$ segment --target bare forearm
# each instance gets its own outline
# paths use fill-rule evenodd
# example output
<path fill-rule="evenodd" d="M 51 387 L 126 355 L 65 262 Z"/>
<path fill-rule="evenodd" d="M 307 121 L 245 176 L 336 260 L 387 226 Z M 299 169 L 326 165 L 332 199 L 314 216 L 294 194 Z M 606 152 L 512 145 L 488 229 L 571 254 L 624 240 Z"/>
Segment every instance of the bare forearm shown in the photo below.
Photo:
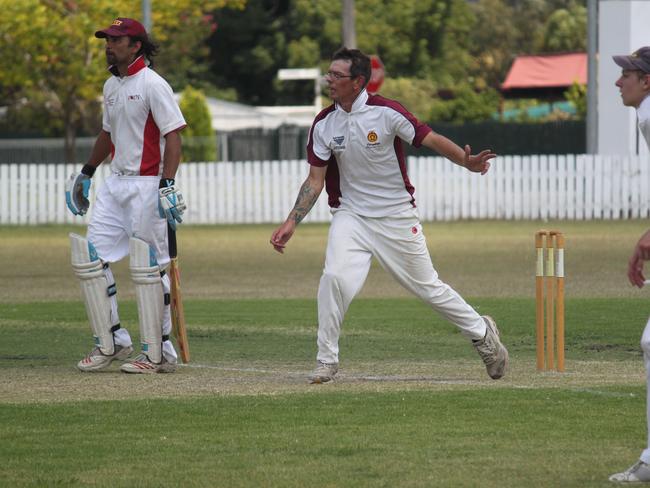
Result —
<path fill-rule="evenodd" d="M 429 132 L 422 141 L 422 145 L 437 152 L 460 166 L 464 166 L 464 160 L 465 154 L 462 148 L 444 136 L 434 132 Z"/>
<path fill-rule="evenodd" d="M 174 179 L 180 163 L 181 155 L 181 138 L 178 132 L 174 131 L 165 136 L 165 148 L 163 158 L 163 171 L 162 178 L 169 179 Z"/>
<path fill-rule="evenodd" d="M 288 220 L 292 220 L 297 224 L 301 222 L 309 212 L 317 200 L 322 190 L 322 186 L 316 185 L 308 178 L 302 185 L 294 206 L 288 217 Z"/>
<path fill-rule="evenodd" d="M 95 142 L 89 158 L 87 164 L 96 168 L 110 155 L 111 151 L 111 142 L 110 133 L 103 130 L 101 130 Z"/>

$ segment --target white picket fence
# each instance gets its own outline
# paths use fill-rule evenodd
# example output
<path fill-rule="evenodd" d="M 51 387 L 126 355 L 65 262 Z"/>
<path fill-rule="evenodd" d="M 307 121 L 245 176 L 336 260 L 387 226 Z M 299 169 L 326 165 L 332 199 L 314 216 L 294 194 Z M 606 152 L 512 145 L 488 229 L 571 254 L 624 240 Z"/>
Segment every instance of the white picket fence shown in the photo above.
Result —
<path fill-rule="evenodd" d="M 612 219 L 645 218 L 650 217 L 650 165 L 647 159 L 635 156 L 552 155 L 548 156 L 506 156 L 497 158 L 486 176 L 473 174 L 439 157 L 412 157 L 408 159 L 408 174 L 416 190 L 415 197 L 422 221 L 473 219 Z M 294 204 L 298 191 L 308 172 L 308 164 L 304 161 L 264 161 L 254 162 L 182 163 L 177 179 L 189 206 L 184 221 L 189 224 L 247 223 L 276 223 L 282 221 Z M 66 208 L 64 194 L 65 182 L 69 174 L 79 170 L 79 165 L 0 164 L 0 224 L 87 223 L 92 212 L 82 218 L 73 216 Z M 325 222 L 331 219 L 324 191 L 305 222 Z M 92 202 L 96 190 L 110 172 L 110 166 L 102 165 L 93 179 Z"/>

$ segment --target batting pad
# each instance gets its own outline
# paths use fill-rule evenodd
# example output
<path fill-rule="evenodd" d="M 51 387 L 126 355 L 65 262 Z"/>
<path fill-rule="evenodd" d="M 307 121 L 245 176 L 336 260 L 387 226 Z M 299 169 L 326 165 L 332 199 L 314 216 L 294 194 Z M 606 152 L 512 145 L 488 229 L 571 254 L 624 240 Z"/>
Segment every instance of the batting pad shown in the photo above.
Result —
<path fill-rule="evenodd" d="M 162 362 L 162 326 L 164 306 L 164 296 L 160 270 L 155 255 L 154 249 L 146 242 L 138 238 L 132 237 L 129 242 L 131 275 L 135 288 L 139 320 L 142 352 L 146 354 L 152 362 L 158 363 Z"/>
<path fill-rule="evenodd" d="M 92 243 L 80 235 L 70 233 L 71 251 L 71 265 L 80 282 L 86 310 L 90 325 L 95 338 L 95 342 L 104 355 L 114 355 L 114 344 L 111 315 L 111 304 L 109 284 L 104 272 L 103 265 Z"/>

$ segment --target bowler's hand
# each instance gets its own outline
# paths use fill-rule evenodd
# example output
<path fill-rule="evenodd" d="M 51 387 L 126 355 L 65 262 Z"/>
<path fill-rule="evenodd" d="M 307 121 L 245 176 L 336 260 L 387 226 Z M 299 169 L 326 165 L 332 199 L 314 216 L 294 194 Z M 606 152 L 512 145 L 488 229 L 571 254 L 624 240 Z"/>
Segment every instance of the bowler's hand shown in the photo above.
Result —
<path fill-rule="evenodd" d="M 476 155 L 472 155 L 470 145 L 465 145 L 464 152 L 465 150 L 464 162 L 464 166 L 469 170 L 473 172 L 478 172 L 482 175 L 486 174 L 489 169 L 491 164 L 489 160 L 497 156 L 489 150 L 484 150 Z"/>
<path fill-rule="evenodd" d="M 292 236 L 295 230 L 296 223 L 292 220 L 289 219 L 274 231 L 271 237 L 270 242 L 276 251 L 280 253 L 284 253 L 284 249 L 286 246 L 286 244 Z"/>
<path fill-rule="evenodd" d="M 628 267 L 628 278 L 631 284 L 640 288 L 644 287 L 645 278 L 643 273 L 644 261 L 650 260 L 650 229 L 642 236 L 636 245 L 632 255 L 629 260 Z"/>

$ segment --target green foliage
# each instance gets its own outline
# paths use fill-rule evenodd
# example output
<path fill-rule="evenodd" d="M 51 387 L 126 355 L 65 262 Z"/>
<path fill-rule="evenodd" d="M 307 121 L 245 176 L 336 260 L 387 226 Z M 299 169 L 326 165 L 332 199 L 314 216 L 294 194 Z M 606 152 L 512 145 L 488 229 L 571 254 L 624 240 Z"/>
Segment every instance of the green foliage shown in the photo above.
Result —
<path fill-rule="evenodd" d="M 288 9 L 276 6 L 274 1 L 267 0 L 250 2 L 245 9 L 227 8 L 214 12 L 214 19 L 218 27 L 209 40 L 211 68 L 215 84 L 221 88 L 235 88 L 238 94 L 238 98 L 241 102 L 256 105 L 274 105 L 275 99 L 273 85 L 279 68 L 286 68 L 287 40 L 301 38 L 298 34 L 288 35 L 283 25 L 283 19 Z"/>
<path fill-rule="evenodd" d="M 219 27 L 209 40 L 217 85 L 224 87 L 237 87 L 240 101 L 251 104 L 272 105 L 278 103 L 302 104 L 313 97 L 312 85 L 305 83 L 292 86 L 282 83 L 274 83 L 279 69 L 290 67 L 311 67 L 319 65 L 323 71 L 328 65 L 331 54 L 341 46 L 341 2 L 316 2 L 312 0 L 294 0 L 288 9 L 285 4 L 269 0 L 262 0 L 251 4 L 244 10 L 224 9 L 214 14 Z M 380 55 L 389 77 L 424 79 L 447 86 L 453 86 L 464 77 L 474 60 L 469 52 L 469 34 L 473 24 L 473 16 L 464 0 L 425 0 L 418 2 L 407 0 L 357 0 L 355 4 L 357 41 L 358 47 L 367 53 Z"/>
<path fill-rule="evenodd" d="M 217 156 L 216 151 L 216 137 L 211 124 L 211 118 L 205 96 L 200 90 L 195 89 L 189 85 L 183 90 L 179 104 L 188 126 L 183 130 L 183 158 L 187 161 L 215 161 Z"/>
<path fill-rule="evenodd" d="M 247 0 L 168 0 L 152 2 L 153 30 L 154 37 L 161 43 L 160 55 L 156 58 L 156 67 L 175 90 L 180 90 L 189 84 L 205 90 L 213 83 L 208 60 L 209 48 L 204 41 L 218 28 L 211 11 L 217 11 L 226 6 L 236 9 L 243 9 Z"/>
<path fill-rule="evenodd" d="M 21 99 L 44 101 L 39 106 L 46 109 L 49 115 L 41 131 L 47 133 L 57 133 L 60 129 L 65 134 L 67 148 L 72 149 L 75 135 L 84 128 L 95 126 L 100 117 L 99 106 L 96 101 L 101 94 L 103 82 L 107 76 L 104 58 L 104 42 L 94 37 L 94 31 L 108 25 L 117 16 L 141 18 L 141 3 L 124 0 L 86 0 L 66 1 L 44 0 L 0 0 L 0 56 L 3 60 L 3 66 L 0 70 L 0 98 L 4 104 L 17 106 Z M 242 8 L 244 0 L 162 0 L 154 4 L 152 37 L 161 45 L 161 73 L 173 75 L 177 70 L 186 73 L 188 56 L 174 50 L 181 44 L 191 52 L 209 32 L 199 30 L 197 23 L 212 25 L 201 16 L 204 11 L 219 9 L 226 5 Z M 68 159 L 74 161 L 74 154 L 69 150 Z M 174 57 L 167 62 L 166 55 Z M 177 42 L 177 36 L 183 41 Z"/>
<path fill-rule="evenodd" d="M 571 1 L 569 8 L 561 8 L 552 13 L 548 19 L 544 27 L 543 42 L 541 46 L 541 50 L 547 52 L 580 51 L 586 51 L 587 25 L 587 8 Z"/>
<path fill-rule="evenodd" d="M 478 0 L 469 4 L 477 20 L 471 32 L 470 52 L 476 58 L 476 64 L 472 66 L 469 73 L 475 79 L 474 84 L 478 89 L 486 85 L 497 89 L 501 84 L 516 55 L 549 52 L 585 50 L 586 37 L 586 11 L 584 1 L 568 0 Z"/>
<path fill-rule="evenodd" d="M 499 94 L 494 90 L 489 88 L 481 92 L 476 91 L 467 85 L 463 85 L 453 92 L 453 98 L 446 100 L 436 100 L 427 120 L 434 122 L 444 122 L 461 123 L 471 121 L 489 120 L 498 109 L 499 103 Z"/>
<path fill-rule="evenodd" d="M 415 86 L 430 84 L 440 91 L 457 90 L 457 85 L 466 85 L 480 94 L 499 87 L 515 55 L 540 52 L 584 49 L 586 33 L 585 0 L 457 0 L 356 0 L 356 28 L 358 47 L 369 54 L 378 54 L 385 64 L 387 80 L 383 91 L 421 113 L 434 112 L 447 120 L 463 120 L 477 109 L 461 106 L 472 94 L 462 92 L 461 99 L 448 106 L 432 97 L 413 103 L 409 94 L 391 93 L 390 79 L 400 85 L 410 78 Z M 277 69 L 319 66 L 324 71 L 331 55 L 341 44 L 341 3 L 310 0 L 279 1 L 275 0 L 160 0 L 153 4 L 152 35 L 161 48 L 154 67 L 177 91 L 189 84 L 210 95 L 257 105 L 303 104 L 313 98 L 312 82 L 277 82 Z M 75 134 L 95 131 L 100 110 L 96 102 L 106 75 L 102 41 L 94 38 L 93 33 L 117 16 L 141 17 L 141 3 L 124 0 L 0 0 L 0 52 L 4 68 L 0 68 L 0 105 L 29 110 L 14 126 L 73 138 Z"/>
<path fill-rule="evenodd" d="M 22 137 L 26 135 L 33 137 L 61 137 L 64 132 L 64 128 L 60 118 L 52 118 L 50 113 L 42 101 L 29 100 L 25 100 L 24 103 L 16 103 L 8 107 L 6 112 L 0 120 L 0 132 L 6 137 Z"/>
<path fill-rule="evenodd" d="M 537 52 L 541 50 L 580 49 L 587 17 L 583 2 L 572 0 L 478 0 L 472 3 L 461 0 L 425 0 L 418 2 L 407 0 L 355 0 L 355 17 L 357 44 L 366 53 L 380 55 L 386 70 L 386 82 L 381 91 L 383 95 L 405 101 L 406 106 L 421 113 L 433 113 L 444 120 L 463 121 L 475 116 L 479 120 L 489 117 L 489 109 L 495 108 L 494 96 L 516 54 Z M 312 97 L 312 83 L 289 83 L 276 81 L 277 69 L 318 66 L 325 71 L 331 55 L 341 45 L 341 2 L 316 2 L 312 0 L 293 0 L 290 6 L 270 0 L 259 0 L 244 10 L 224 9 L 215 14 L 219 27 L 210 40 L 218 87 L 235 87 L 242 102 L 254 104 L 303 104 Z M 442 91 L 461 92 L 452 102 L 436 101 L 430 96 L 413 103 L 414 95 L 393 88 L 406 85 L 409 78 L 413 86 L 429 84 Z M 472 96 L 471 90 L 484 95 Z M 232 55 L 242 50 L 247 54 Z M 459 85 L 469 87 L 458 90 Z"/>
<path fill-rule="evenodd" d="M 18 105 L 21 99 L 34 100 L 31 106 L 46 108 L 52 121 L 42 128 L 43 132 L 57 132 L 57 126 L 61 126 L 66 137 L 68 162 L 75 160 L 72 151 L 74 136 L 80 129 L 85 115 L 91 110 L 97 116 L 95 100 L 102 87 L 102 80 L 105 76 L 105 64 L 101 61 L 103 45 L 92 36 L 97 26 L 107 24 L 107 16 L 116 16 L 117 10 L 113 3 L 104 1 L 101 9 L 92 1 L 63 2 L 28 0 L 17 2 L 9 0 L 0 0 L 0 53 L 4 68 L 0 69 L 0 90 L 9 105 Z"/>
<path fill-rule="evenodd" d="M 470 33 L 470 47 L 469 51 L 474 57 L 475 63 L 471 68 L 470 72 L 475 79 L 475 84 L 477 88 L 481 89 L 487 86 L 498 87 L 503 80 L 512 62 L 514 51 L 513 47 L 518 45 L 519 33 L 514 23 L 514 13 L 512 7 L 502 0 L 482 0 L 470 4 L 476 20 L 475 24 L 476 28 L 472 29 Z"/>
<path fill-rule="evenodd" d="M 298 68 L 320 66 L 320 59 L 318 46 L 315 40 L 307 36 L 303 36 L 299 39 L 290 41 L 288 44 L 288 48 L 287 67 L 292 68 Z"/>
<path fill-rule="evenodd" d="M 585 119 L 587 112 L 587 86 L 579 83 L 575 81 L 567 91 L 566 90 L 565 96 L 566 100 L 570 102 L 575 107 L 576 111 L 576 116 L 580 119 Z"/>
<path fill-rule="evenodd" d="M 397 100 L 420 120 L 427 121 L 436 103 L 437 95 L 436 84 L 428 80 L 412 78 L 387 78 L 382 85 L 379 94 L 388 98 Z"/>

